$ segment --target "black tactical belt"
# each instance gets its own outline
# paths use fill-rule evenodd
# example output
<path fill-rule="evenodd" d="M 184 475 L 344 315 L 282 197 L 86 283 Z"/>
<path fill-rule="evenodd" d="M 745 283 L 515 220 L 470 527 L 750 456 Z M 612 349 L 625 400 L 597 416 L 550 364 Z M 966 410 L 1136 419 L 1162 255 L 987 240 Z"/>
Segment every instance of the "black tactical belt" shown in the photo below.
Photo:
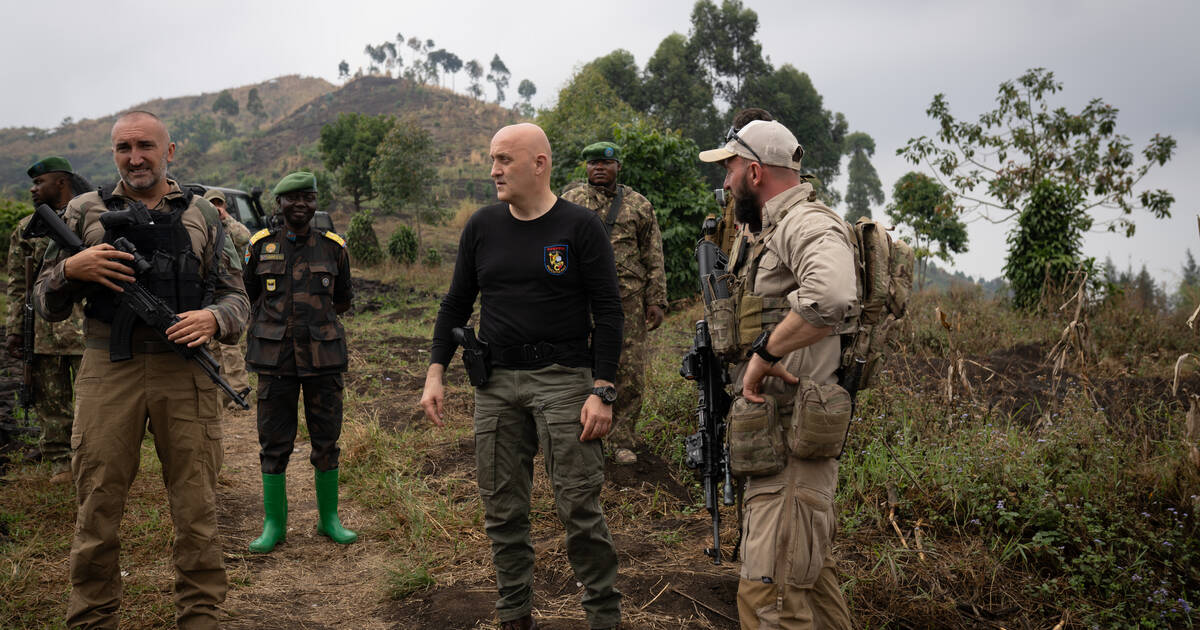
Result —
<path fill-rule="evenodd" d="M 542 342 L 512 346 L 499 346 L 492 344 L 490 348 L 493 363 L 510 366 L 551 362 L 556 359 L 587 354 L 588 347 L 585 339 L 558 343 Z"/>

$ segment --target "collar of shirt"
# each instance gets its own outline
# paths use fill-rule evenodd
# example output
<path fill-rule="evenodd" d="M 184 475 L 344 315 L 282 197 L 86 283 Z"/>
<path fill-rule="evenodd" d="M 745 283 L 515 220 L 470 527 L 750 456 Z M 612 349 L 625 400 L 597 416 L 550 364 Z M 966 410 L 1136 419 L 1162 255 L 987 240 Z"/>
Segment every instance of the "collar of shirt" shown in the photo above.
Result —
<path fill-rule="evenodd" d="M 809 183 L 803 182 L 778 194 L 767 202 L 763 208 L 763 222 L 762 229 L 765 230 L 780 221 L 785 211 L 803 201 L 813 192 L 813 186 Z"/>
<path fill-rule="evenodd" d="M 169 188 L 168 192 L 163 196 L 158 205 L 150 209 L 156 209 L 161 208 L 165 200 L 183 195 L 182 189 L 179 186 L 176 181 L 168 178 L 167 181 Z M 123 180 L 119 180 L 113 190 L 113 195 L 123 197 L 127 199 L 133 199 L 128 190 Z"/>

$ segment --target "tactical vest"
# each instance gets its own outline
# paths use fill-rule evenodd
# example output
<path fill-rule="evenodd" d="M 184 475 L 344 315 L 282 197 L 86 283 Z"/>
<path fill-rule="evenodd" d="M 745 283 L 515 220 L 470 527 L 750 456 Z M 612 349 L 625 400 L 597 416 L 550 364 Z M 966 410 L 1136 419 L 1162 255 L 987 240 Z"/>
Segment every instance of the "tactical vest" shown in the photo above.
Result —
<path fill-rule="evenodd" d="M 213 287 L 202 272 L 203 263 L 192 249 L 192 241 L 181 219 L 192 201 L 192 193 L 186 190 L 183 196 L 165 199 L 168 212 L 162 213 L 151 211 L 152 221 L 127 224 L 105 230 L 103 241 L 110 244 L 122 236 L 134 244 L 137 250 L 152 266 L 148 271 L 136 276 L 137 280 L 151 293 L 165 301 L 177 313 L 196 310 L 211 302 Z M 121 293 L 105 291 L 90 297 L 84 310 L 87 316 L 111 324 L 121 306 Z M 124 209 L 128 203 L 122 198 L 113 196 L 112 189 L 102 188 L 100 194 L 107 210 L 111 212 Z"/>

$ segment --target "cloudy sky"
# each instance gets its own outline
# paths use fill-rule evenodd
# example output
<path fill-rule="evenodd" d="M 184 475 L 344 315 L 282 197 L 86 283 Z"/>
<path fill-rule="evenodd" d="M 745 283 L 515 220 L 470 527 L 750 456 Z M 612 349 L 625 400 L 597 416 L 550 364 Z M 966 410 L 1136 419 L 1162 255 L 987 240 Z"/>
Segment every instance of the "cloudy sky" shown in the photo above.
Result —
<path fill-rule="evenodd" d="M 878 143 L 874 162 L 886 190 L 912 167 L 894 154 L 909 138 L 936 131 L 924 112 L 934 93 L 945 92 L 955 115 L 971 119 L 993 106 L 997 85 L 1039 65 L 1052 70 L 1065 87 L 1054 102 L 1076 111 L 1096 96 L 1121 109 L 1117 127 L 1140 149 L 1155 132 L 1172 135 L 1180 144 L 1174 161 L 1148 176 L 1145 185 L 1170 190 L 1177 198 L 1171 220 L 1156 221 L 1141 213 L 1135 238 L 1098 234 L 1087 237 L 1085 253 L 1139 269 L 1143 264 L 1161 281 L 1175 286 L 1185 248 L 1200 256 L 1196 216 L 1200 211 L 1200 46 L 1200 3 L 1185 1 L 1140 1 L 1012 0 L 1003 3 L 954 0 L 809 3 L 796 0 L 744 0 L 759 15 L 762 50 L 776 66 L 787 62 L 808 73 L 830 109 L 845 113 L 852 129 L 870 133 Z M 548 106 L 577 65 L 618 48 L 628 49 L 642 66 L 666 34 L 688 31 L 692 0 L 608 0 L 604 2 L 451 0 L 441 2 L 261 0 L 167 2 L 62 0 L 54 4 L 8 3 L 0 29 L 0 82 L 7 88 L 0 102 L 0 126 L 52 127 L 65 117 L 99 117 L 149 99 L 211 92 L 287 74 L 321 76 L 335 83 L 338 61 L 365 66 L 364 44 L 415 35 L 484 65 L 498 52 L 512 72 L 511 99 L 521 78 L 537 84 L 536 106 Z M 955 258 L 955 269 L 989 278 L 1002 274 L 1006 228 L 980 219 L 970 223 L 970 251 Z"/>

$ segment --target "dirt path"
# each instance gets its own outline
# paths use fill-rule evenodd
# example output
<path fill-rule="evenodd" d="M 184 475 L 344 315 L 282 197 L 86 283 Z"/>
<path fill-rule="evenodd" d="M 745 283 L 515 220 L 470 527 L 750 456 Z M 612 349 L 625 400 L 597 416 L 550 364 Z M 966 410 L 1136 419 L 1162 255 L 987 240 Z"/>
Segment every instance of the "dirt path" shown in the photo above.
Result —
<path fill-rule="evenodd" d="M 353 504 L 343 502 L 340 512 L 343 523 L 360 534 L 359 542 L 344 547 L 316 534 L 317 513 L 308 442 L 298 439 L 287 472 L 289 508 L 287 540 L 269 554 L 250 554 L 246 545 L 261 533 L 262 515 L 259 459 L 254 410 L 246 412 L 227 412 L 224 422 L 225 459 L 218 485 L 218 510 L 230 584 L 225 610 L 229 616 L 222 626 L 231 629 L 305 629 L 350 628 L 367 630 L 396 627 L 384 619 L 381 604 L 385 572 L 381 544 L 372 541 L 371 532 L 363 526 L 370 520 L 359 513 Z"/>

